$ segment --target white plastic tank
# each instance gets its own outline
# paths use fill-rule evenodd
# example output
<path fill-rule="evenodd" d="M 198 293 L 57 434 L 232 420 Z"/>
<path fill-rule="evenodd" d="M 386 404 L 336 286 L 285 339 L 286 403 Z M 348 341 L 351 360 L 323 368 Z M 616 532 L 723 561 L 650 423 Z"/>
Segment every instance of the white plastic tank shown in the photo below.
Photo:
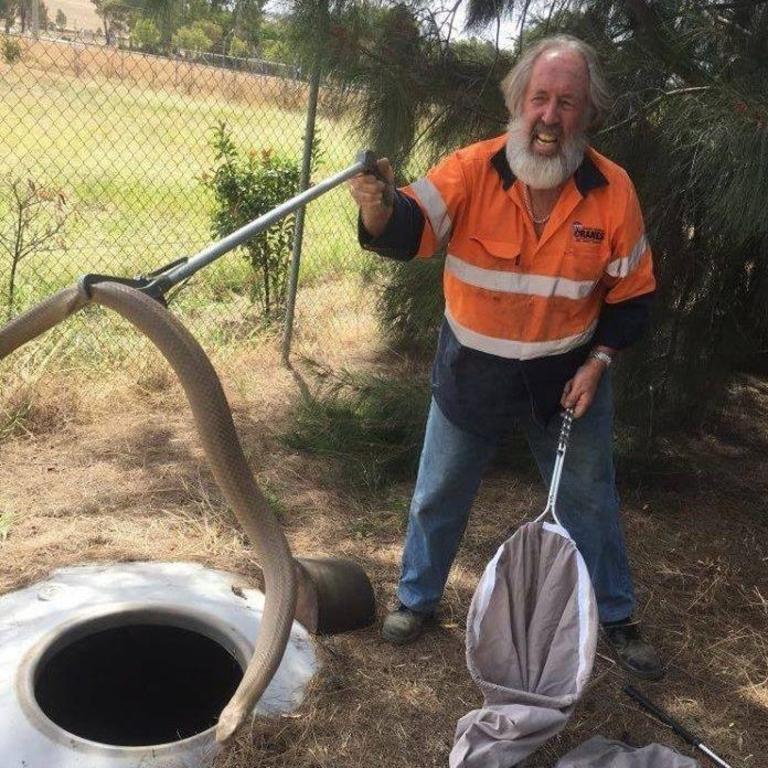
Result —
<path fill-rule="evenodd" d="M 3 768 L 208 768 L 220 749 L 214 738 L 214 723 L 237 686 L 253 651 L 263 612 L 264 595 L 256 589 L 243 588 L 241 577 L 190 563 L 131 563 L 74 567 L 56 571 L 48 580 L 0 597 L 0 747 Z M 288 713 L 300 705 L 307 684 L 317 670 L 317 660 L 307 631 L 296 621 L 278 671 L 256 707 L 256 713 Z"/>

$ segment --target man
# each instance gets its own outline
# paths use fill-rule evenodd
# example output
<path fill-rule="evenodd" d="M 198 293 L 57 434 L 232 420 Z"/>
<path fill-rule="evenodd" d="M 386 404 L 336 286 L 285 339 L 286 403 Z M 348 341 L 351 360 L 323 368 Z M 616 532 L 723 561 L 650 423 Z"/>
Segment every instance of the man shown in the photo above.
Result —
<path fill-rule="evenodd" d="M 603 632 L 625 670 L 649 679 L 661 677 L 663 667 L 654 649 L 644 641 L 634 620 L 635 597 L 625 549 L 614 477 L 612 444 L 613 408 L 609 369 L 616 352 L 637 340 L 647 324 L 651 297 L 655 289 L 651 255 L 635 190 L 624 170 L 587 146 L 587 132 L 598 124 L 606 111 L 607 93 L 593 49 L 575 38 L 559 36 L 543 40 L 524 54 L 501 85 L 511 117 L 506 135 L 464 148 L 446 158 L 423 178 L 393 194 L 393 171 L 386 159 L 378 162 L 383 181 L 367 174 L 351 180 L 350 189 L 360 208 L 359 234 L 362 246 L 396 258 L 426 257 L 447 247 L 444 281 L 446 308 L 432 375 L 433 396 L 406 536 L 398 594 L 401 606 L 385 619 L 381 634 L 392 643 L 416 640 L 438 605 L 482 476 L 500 435 L 515 424 L 523 430 L 545 481 L 551 478 L 562 406 L 576 412 L 558 500 L 559 516 L 585 559 L 595 589 Z"/>

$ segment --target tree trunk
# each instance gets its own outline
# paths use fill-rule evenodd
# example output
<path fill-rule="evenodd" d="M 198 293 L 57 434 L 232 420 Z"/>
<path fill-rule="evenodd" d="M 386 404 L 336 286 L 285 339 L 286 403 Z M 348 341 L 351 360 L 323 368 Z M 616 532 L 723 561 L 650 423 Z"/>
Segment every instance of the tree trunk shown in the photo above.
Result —
<path fill-rule="evenodd" d="M 15 254 L 12 260 L 8 289 L 8 304 L 6 322 L 9 322 L 13 316 L 13 308 L 15 297 L 15 280 L 19 259 Z"/>
<path fill-rule="evenodd" d="M 270 290 L 269 279 L 269 270 L 266 257 L 264 257 L 262 261 L 262 265 L 264 288 L 264 302 L 265 314 L 268 320 L 272 312 L 271 311 Z"/>

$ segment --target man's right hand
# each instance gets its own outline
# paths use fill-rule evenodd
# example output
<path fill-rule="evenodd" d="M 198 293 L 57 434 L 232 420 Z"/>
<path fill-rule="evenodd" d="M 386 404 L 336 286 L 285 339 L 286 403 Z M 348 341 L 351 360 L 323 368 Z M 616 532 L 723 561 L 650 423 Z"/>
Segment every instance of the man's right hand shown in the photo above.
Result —
<path fill-rule="evenodd" d="M 394 172 L 387 158 L 382 158 L 377 161 L 379 172 L 386 181 L 381 180 L 372 174 L 366 173 L 353 177 L 348 183 L 352 195 L 360 209 L 362 223 L 369 235 L 374 238 L 379 237 L 385 230 L 393 211 Z"/>

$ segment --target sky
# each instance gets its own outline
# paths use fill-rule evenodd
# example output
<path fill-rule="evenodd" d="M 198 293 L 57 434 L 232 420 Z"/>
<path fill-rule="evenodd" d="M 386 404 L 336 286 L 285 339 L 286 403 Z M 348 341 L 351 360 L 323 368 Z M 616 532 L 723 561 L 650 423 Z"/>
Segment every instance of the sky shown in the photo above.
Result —
<path fill-rule="evenodd" d="M 462 3 L 458 11 L 456 18 L 456 31 L 453 33 L 460 38 L 464 38 L 472 36 L 495 42 L 496 30 L 496 24 L 490 25 L 487 29 L 482 32 L 473 32 L 471 35 L 463 31 L 466 13 L 466 3 Z M 517 25 L 512 20 L 504 19 L 499 30 L 499 43 L 501 48 L 510 48 L 512 38 L 517 36 Z"/>
<path fill-rule="evenodd" d="M 495 41 L 496 29 L 495 25 L 491 25 L 488 29 L 481 32 L 474 32 L 470 35 L 463 30 L 466 13 L 466 0 L 463 1 L 457 12 L 455 27 L 451 37 L 460 39 L 472 36 L 477 37 L 491 41 Z M 516 24 L 509 20 L 504 20 L 501 27 L 499 41 L 502 48 L 511 47 L 511 39 L 516 36 Z M 285 0 L 268 0 L 264 10 L 278 13 L 285 12 L 286 4 Z M 443 7 L 450 8 L 453 4 L 452 0 L 443 0 L 430 4 L 434 7 Z M 543 4 L 545 0 L 534 0 L 530 4 L 531 8 Z M 448 13 L 444 13 L 437 21 L 447 20 Z"/>
<path fill-rule="evenodd" d="M 59 8 L 63 10 L 68 20 L 67 27 L 74 29 L 86 29 L 95 30 L 101 27 L 101 21 L 95 12 L 95 8 L 90 0 L 48 0 L 49 15 L 52 19 Z M 494 42 L 496 32 L 495 25 L 491 25 L 488 29 L 481 32 L 475 32 L 470 35 L 463 31 L 466 0 L 457 12 L 455 28 L 452 34 L 452 39 L 460 39 L 474 36 Z M 517 36 L 516 24 L 509 20 L 504 20 L 500 32 L 500 47 L 505 48 L 511 47 L 511 39 Z M 266 5 L 267 10 L 278 11 L 285 8 L 285 3 L 280 0 L 272 0 Z M 432 6 L 453 4 L 448 0 L 442 0 Z M 533 0 L 531 7 L 537 5 L 537 0 Z"/>

